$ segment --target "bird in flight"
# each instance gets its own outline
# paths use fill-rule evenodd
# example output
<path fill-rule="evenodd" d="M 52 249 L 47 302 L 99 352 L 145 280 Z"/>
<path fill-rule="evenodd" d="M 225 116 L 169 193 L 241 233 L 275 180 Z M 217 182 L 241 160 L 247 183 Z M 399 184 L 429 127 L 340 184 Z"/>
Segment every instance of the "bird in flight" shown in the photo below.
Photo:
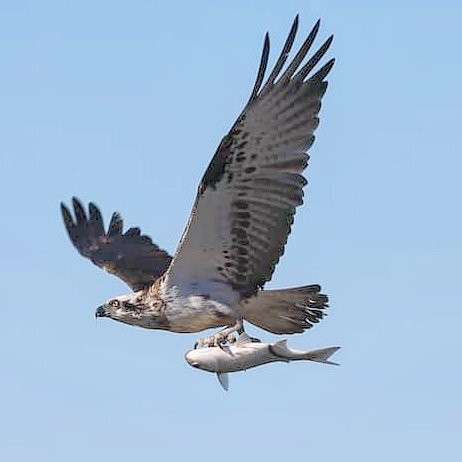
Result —
<path fill-rule="evenodd" d="M 133 290 L 128 294 L 112 298 L 96 309 L 96 317 L 107 317 L 127 324 L 184 333 L 198 332 L 210 328 L 223 328 L 213 335 L 199 340 L 197 346 L 219 346 L 228 341 L 235 332 L 244 332 L 243 319 L 272 333 L 289 334 L 302 332 L 321 320 L 328 301 L 318 284 L 279 290 L 264 290 L 265 283 L 269 281 L 284 250 L 297 207 L 303 203 L 303 188 L 307 182 L 302 174 L 307 166 L 309 157 L 307 153 L 315 139 L 313 134 L 318 125 L 322 98 L 327 88 L 326 77 L 333 67 L 334 59 L 328 61 L 313 72 L 329 48 L 333 37 L 329 37 L 311 57 L 306 58 L 319 30 L 319 20 L 284 70 L 298 28 L 297 15 L 275 65 L 264 83 L 269 53 L 269 37 L 266 33 L 256 81 L 247 103 L 229 132 L 221 141 L 201 180 L 189 219 L 174 256 L 161 249 L 136 227 L 123 231 L 123 222 L 119 213 L 114 213 L 106 230 L 99 209 L 91 202 L 87 210 L 78 199 L 73 198 L 73 212 L 61 203 L 62 216 L 71 241 L 80 253 L 95 264 L 125 281 Z"/>

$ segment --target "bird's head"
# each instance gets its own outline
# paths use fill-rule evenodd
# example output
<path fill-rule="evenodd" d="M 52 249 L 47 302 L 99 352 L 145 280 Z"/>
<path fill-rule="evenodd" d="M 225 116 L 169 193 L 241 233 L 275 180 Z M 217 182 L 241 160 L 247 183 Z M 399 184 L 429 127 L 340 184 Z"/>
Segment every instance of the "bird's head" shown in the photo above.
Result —
<path fill-rule="evenodd" d="M 144 314 L 149 307 L 146 305 L 143 291 L 133 293 L 112 298 L 97 308 L 95 314 L 96 318 L 103 317 L 107 317 L 122 322 L 133 325 L 139 324 Z"/>

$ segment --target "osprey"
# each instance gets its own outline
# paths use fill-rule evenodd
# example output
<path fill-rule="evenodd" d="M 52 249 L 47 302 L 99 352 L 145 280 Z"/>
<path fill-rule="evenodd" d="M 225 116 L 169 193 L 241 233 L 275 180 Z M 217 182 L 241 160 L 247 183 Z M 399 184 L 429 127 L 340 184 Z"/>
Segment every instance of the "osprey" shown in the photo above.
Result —
<path fill-rule="evenodd" d="M 308 151 L 315 139 L 313 133 L 318 125 L 321 100 L 327 89 L 326 77 L 333 66 L 334 58 L 312 73 L 332 43 L 333 35 L 305 62 L 306 57 L 318 32 L 320 20 L 314 27 L 289 65 L 283 70 L 297 32 L 298 20 L 297 15 L 276 64 L 263 84 L 269 53 L 269 37 L 266 33 L 256 81 L 247 104 L 227 135 L 223 138 L 201 180 L 191 214 L 174 256 L 161 249 L 135 227 L 123 232 L 123 222 L 119 213 L 114 213 L 106 230 L 99 209 L 91 202 L 87 212 L 78 199 L 73 198 L 73 215 L 67 205 L 61 204 L 62 214 L 70 239 L 79 252 L 98 266 L 119 277 L 131 287 L 134 292 L 110 299 L 96 310 L 96 317 L 108 317 L 127 324 L 176 332 L 197 332 L 209 328 L 223 327 L 219 332 L 198 342 L 199 346 L 214 346 L 223 344 L 236 332 L 243 333 L 243 319 L 261 328 L 277 334 L 301 333 L 322 319 L 328 300 L 317 284 L 281 290 L 263 290 L 265 283 L 269 281 L 284 250 L 297 207 L 303 203 L 303 188 L 307 183 L 302 174 L 308 163 Z"/>

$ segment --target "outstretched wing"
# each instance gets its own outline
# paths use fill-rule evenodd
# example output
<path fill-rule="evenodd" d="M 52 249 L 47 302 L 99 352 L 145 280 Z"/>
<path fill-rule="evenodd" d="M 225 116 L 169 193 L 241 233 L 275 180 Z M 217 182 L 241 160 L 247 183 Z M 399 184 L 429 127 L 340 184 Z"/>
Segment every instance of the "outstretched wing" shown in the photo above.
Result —
<path fill-rule="evenodd" d="M 120 278 L 136 291 L 151 285 L 166 271 L 172 259 L 166 252 L 153 243 L 150 237 L 141 234 L 139 228 L 130 228 L 123 234 L 123 220 L 118 213 L 113 213 L 107 232 L 105 230 L 102 216 L 99 209 L 92 203 L 89 204 L 89 212 L 88 216 L 81 202 L 76 198 L 72 198 L 75 220 L 68 207 L 61 202 L 61 209 L 64 222 L 70 238 L 72 242 L 81 255 L 90 259 L 93 263 Z"/>
<path fill-rule="evenodd" d="M 191 215 L 171 266 L 167 272 L 167 283 L 181 288 L 186 285 L 199 291 L 206 286 L 221 288 L 228 286 L 242 298 L 254 293 L 270 279 L 288 238 L 296 209 L 303 201 L 303 191 L 306 181 L 301 174 L 307 165 L 308 158 L 307 151 L 314 142 L 313 133 L 318 125 L 321 100 L 327 88 L 326 77 L 334 63 L 333 58 L 310 77 L 311 72 L 327 51 L 332 41 L 332 36 L 303 64 L 305 58 L 316 37 L 319 27 L 319 20 L 285 71 L 281 72 L 292 46 L 298 26 L 297 16 L 282 51 L 266 82 L 262 87 L 269 51 L 269 39 L 266 35 L 257 79 L 249 101 L 229 133 L 221 142 L 201 181 Z"/>

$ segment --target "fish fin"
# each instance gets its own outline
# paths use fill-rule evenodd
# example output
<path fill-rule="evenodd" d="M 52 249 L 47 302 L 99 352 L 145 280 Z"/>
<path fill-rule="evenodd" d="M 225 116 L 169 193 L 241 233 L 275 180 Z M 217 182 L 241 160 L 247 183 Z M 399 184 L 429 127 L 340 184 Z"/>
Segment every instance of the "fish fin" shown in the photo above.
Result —
<path fill-rule="evenodd" d="M 271 345 L 269 345 L 269 349 L 271 353 L 275 356 L 279 357 L 280 359 L 284 361 L 289 362 L 290 360 L 288 356 L 289 350 L 287 346 L 287 340 L 285 339 L 277 342 Z"/>
<path fill-rule="evenodd" d="M 221 385 L 225 391 L 228 391 L 229 387 L 229 374 L 227 373 L 217 373 L 217 377 Z"/>
<path fill-rule="evenodd" d="M 306 353 L 306 359 L 317 362 L 334 365 L 339 365 L 339 364 L 328 360 L 334 353 L 340 349 L 340 347 L 327 347 L 329 348 L 324 348 L 310 351 Z"/>
<path fill-rule="evenodd" d="M 245 344 L 250 343 L 252 342 L 252 338 L 247 334 L 244 332 L 240 334 L 236 342 L 236 345 L 241 345 Z"/>
<path fill-rule="evenodd" d="M 224 345 L 220 344 L 217 346 L 225 353 L 231 356 L 235 356 L 234 355 L 229 347 Z"/>

